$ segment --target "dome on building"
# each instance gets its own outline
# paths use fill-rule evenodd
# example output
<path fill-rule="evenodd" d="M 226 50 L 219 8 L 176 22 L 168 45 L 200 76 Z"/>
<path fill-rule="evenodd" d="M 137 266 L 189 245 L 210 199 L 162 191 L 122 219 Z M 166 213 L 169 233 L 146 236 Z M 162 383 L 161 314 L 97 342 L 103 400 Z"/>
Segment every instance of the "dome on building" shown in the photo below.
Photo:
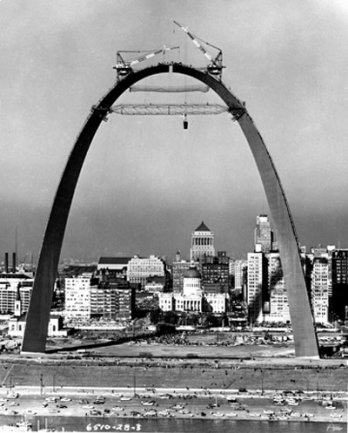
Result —
<path fill-rule="evenodd" d="M 201 277 L 201 276 L 198 270 L 194 267 L 190 267 L 189 269 L 184 272 L 184 278 L 195 278 L 200 279 Z"/>

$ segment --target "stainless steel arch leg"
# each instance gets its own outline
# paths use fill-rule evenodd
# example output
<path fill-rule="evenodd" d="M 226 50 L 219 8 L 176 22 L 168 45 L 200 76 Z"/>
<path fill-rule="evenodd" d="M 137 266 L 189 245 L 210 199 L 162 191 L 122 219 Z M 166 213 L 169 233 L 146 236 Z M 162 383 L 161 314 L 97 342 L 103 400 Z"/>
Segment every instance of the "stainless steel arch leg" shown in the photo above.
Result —
<path fill-rule="evenodd" d="M 259 173 L 262 180 L 276 232 L 277 239 L 279 247 L 284 278 L 286 286 L 295 345 L 295 352 L 297 357 L 319 357 L 318 347 L 310 301 L 305 281 L 303 269 L 295 229 L 286 198 L 273 162 L 265 146 L 261 137 L 247 112 L 238 121 L 248 142 L 258 168 Z"/>

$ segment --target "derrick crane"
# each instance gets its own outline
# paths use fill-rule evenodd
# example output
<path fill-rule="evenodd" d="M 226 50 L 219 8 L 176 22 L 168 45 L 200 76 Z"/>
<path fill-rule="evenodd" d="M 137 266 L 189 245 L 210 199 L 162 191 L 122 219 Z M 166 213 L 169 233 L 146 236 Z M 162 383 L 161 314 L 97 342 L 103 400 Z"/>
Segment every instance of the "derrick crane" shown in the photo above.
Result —
<path fill-rule="evenodd" d="M 188 35 L 195 45 L 203 54 L 210 62 L 207 68 L 208 73 L 212 75 L 217 76 L 219 80 L 221 79 L 222 69 L 224 67 L 222 64 L 222 50 L 216 46 L 202 39 L 195 35 L 186 27 L 174 20 L 173 22 L 178 26 Z M 202 43 L 213 48 L 218 51 L 217 55 L 214 57 L 210 54 L 202 44 Z"/>
<path fill-rule="evenodd" d="M 112 68 L 116 70 L 118 79 L 129 74 L 134 66 L 141 62 L 149 59 L 159 54 L 165 54 L 165 52 L 170 50 L 179 49 L 179 47 L 169 47 L 163 46 L 162 48 L 154 51 L 117 51 L 116 56 L 116 65 Z M 125 53 L 146 53 L 136 59 L 128 62 L 123 57 Z"/>

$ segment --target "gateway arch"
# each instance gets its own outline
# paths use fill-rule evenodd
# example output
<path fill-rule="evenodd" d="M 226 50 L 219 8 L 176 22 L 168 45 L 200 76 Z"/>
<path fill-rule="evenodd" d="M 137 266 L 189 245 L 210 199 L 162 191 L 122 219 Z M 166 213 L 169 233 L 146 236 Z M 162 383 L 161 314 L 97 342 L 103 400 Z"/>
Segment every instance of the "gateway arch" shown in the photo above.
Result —
<path fill-rule="evenodd" d="M 65 230 L 74 193 L 84 161 L 92 141 L 102 121 L 110 111 L 112 105 L 130 86 L 147 77 L 163 73 L 177 73 L 192 77 L 207 85 L 219 95 L 238 122 L 250 147 L 262 181 L 277 237 L 287 292 L 295 345 L 295 354 L 299 357 L 319 357 L 318 344 L 309 296 L 307 291 L 296 232 L 287 200 L 274 164 L 261 136 L 244 106 L 227 88 L 224 84 L 208 73 L 179 63 L 164 64 L 160 62 L 158 65 L 131 72 L 120 80 L 92 109 L 74 145 L 61 178 L 53 203 L 42 245 L 29 308 L 27 315 L 25 331 L 22 346 L 22 352 L 43 353 L 45 349 L 52 297 Z"/>

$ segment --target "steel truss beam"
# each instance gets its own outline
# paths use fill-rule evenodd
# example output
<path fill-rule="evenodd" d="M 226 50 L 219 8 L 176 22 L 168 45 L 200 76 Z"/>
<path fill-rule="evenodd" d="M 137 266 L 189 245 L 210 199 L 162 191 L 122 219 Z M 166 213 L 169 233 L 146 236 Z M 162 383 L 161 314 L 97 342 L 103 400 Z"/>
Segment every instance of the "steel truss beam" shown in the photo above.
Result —
<path fill-rule="evenodd" d="M 121 115 L 186 115 L 214 115 L 223 113 L 229 111 L 229 107 L 217 104 L 210 104 L 205 104 L 129 104 L 113 105 L 110 110 L 113 113 Z"/>

